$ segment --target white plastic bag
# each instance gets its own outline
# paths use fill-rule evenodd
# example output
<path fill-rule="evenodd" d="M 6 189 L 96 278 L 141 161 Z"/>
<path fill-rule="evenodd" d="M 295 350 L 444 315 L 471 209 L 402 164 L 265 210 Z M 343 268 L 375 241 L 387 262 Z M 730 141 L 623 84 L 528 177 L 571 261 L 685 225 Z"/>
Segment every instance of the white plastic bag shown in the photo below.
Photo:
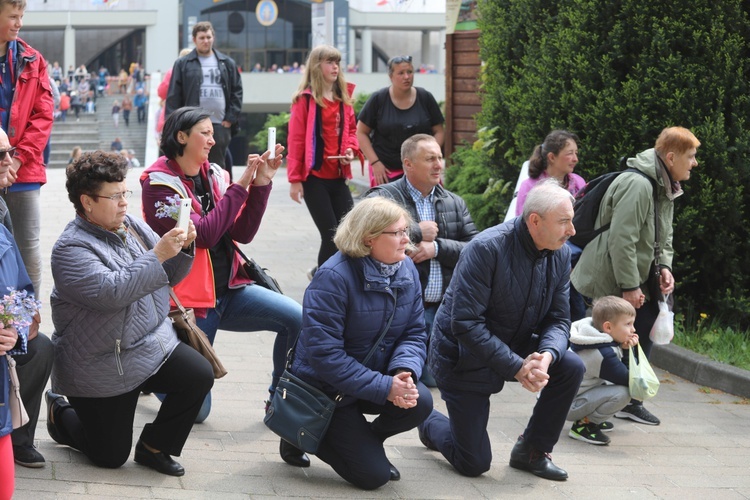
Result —
<path fill-rule="evenodd" d="M 657 394 L 660 384 L 659 380 L 652 368 L 645 354 L 642 350 L 639 343 L 634 347 L 632 347 L 629 356 L 629 390 L 631 398 L 642 401 L 653 398 Z"/>
<path fill-rule="evenodd" d="M 664 345 L 670 343 L 674 335 L 674 313 L 670 311 L 667 302 L 668 294 L 664 300 L 658 302 L 659 313 L 649 335 L 651 341 L 655 344 Z"/>

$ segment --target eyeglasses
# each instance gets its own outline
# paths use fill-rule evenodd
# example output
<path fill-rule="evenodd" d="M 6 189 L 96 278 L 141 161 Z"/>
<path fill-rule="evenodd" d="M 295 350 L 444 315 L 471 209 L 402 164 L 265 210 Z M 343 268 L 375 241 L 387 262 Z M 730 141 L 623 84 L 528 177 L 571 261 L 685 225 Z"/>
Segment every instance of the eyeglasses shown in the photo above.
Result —
<path fill-rule="evenodd" d="M 404 237 L 404 236 L 409 237 L 410 233 L 409 228 L 405 228 L 400 230 L 394 231 L 382 231 L 381 234 L 386 234 L 393 235 L 400 239 Z"/>
<path fill-rule="evenodd" d="M 9 158 L 13 158 L 15 153 L 16 149 L 15 147 L 12 147 L 6 150 L 0 150 L 0 161 L 4 160 L 6 158 L 6 154 Z"/>
<path fill-rule="evenodd" d="M 126 199 L 130 198 L 133 193 L 131 190 L 127 190 L 110 196 L 103 196 L 94 194 L 90 195 L 93 198 L 104 198 L 116 202 L 122 199 Z"/>
<path fill-rule="evenodd" d="M 407 63 L 411 63 L 412 61 L 412 56 L 408 55 L 404 56 L 395 56 L 389 60 L 389 67 L 391 67 L 396 64 Z"/>

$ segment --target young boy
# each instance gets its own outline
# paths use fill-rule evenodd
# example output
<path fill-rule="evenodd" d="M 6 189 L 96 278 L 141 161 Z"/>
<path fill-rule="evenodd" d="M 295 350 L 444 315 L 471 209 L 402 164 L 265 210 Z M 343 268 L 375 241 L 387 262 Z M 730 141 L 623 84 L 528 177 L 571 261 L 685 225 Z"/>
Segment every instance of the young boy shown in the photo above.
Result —
<path fill-rule="evenodd" d="M 638 336 L 635 332 L 634 323 L 636 312 L 633 306 L 622 298 L 614 296 L 605 296 L 598 299 L 594 304 L 591 318 L 587 318 L 574 322 L 571 327 L 570 349 L 578 354 L 585 366 L 586 370 L 576 397 L 571 406 L 567 419 L 575 422 L 569 432 L 571 438 L 597 445 L 608 445 L 611 439 L 602 432 L 611 430 L 614 426 L 607 421 L 630 402 L 628 368 L 622 361 L 623 349 L 628 349 L 638 344 Z"/>

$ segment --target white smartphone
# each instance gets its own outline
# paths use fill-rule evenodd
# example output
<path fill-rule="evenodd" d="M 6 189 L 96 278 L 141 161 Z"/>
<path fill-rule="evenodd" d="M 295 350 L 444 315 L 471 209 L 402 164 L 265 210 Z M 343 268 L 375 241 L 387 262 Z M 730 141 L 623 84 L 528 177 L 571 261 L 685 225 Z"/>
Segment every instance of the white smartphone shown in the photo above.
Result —
<path fill-rule="evenodd" d="M 268 127 L 268 149 L 270 152 L 269 159 L 275 159 L 276 134 L 276 127 Z"/>
<path fill-rule="evenodd" d="M 191 200 L 188 198 L 182 198 L 180 201 L 178 217 L 177 223 L 177 227 L 184 229 L 187 234 L 190 217 L 191 205 Z"/>

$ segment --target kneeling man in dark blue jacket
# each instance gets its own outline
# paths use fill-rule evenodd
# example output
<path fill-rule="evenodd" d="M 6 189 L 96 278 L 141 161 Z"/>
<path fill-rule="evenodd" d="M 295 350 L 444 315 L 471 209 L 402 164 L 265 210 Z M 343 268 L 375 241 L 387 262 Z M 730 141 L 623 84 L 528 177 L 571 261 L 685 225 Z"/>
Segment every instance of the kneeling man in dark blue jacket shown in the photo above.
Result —
<path fill-rule="evenodd" d="M 541 392 L 527 426 L 511 452 L 510 465 L 547 479 L 566 480 L 567 472 L 553 464 L 549 455 L 557 441 L 584 373 L 584 366 L 576 354 L 567 350 L 569 342 L 569 288 L 570 256 L 565 241 L 574 234 L 572 196 L 553 180 L 541 183 L 529 192 L 522 216 L 483 231 L 464 248 L 436 317 L 429 348 L 429 365 L 445 402 L 450 418 L 434 410 L 419 428 L 420 439 L 428 448 L 441 452 L 460 474 L 475 477 L 489 470 L 492 457 L 487 427 L 491 395 L 500 391 L 506 381 L 518 380 L 527 391 Z"/>

